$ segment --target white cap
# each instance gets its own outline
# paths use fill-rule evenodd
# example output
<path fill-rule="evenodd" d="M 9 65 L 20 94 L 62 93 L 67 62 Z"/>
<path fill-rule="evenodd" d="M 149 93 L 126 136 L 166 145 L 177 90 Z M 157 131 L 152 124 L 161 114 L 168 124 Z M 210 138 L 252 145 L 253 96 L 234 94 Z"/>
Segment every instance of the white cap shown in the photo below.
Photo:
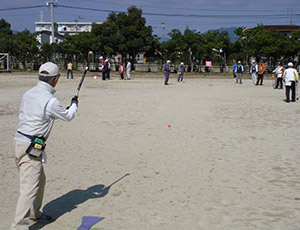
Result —
<path fill-rule="evenodd" d="M 252 60 L 252 63 L 255 63 L 255 60 Z"/>
<path fill-rule="evenodd" d="M 241 61 L 238 61 L 238 64 L 241 64 Z"/>
<path fill-rule="evenodd" d="M 44 64 L 40 66 L 39 71 L 39 75 L 43 77 L 55 77 L 55 76 L 59 77 L 61 76 L 61 72 L 60 74 L 59 69 L 57 65 L 51 62 L 48 62 L 44 63 Z"/>
<path fill-rule="evenodd" d="M 181 61 L 181 65 L 184 65 L 183 61 L 182 63 Z"/>
<path fill-rule="evenodd" d="M 293 63 L 291 62 L 289 62 L 288 65 L 289 67 L 293 67 Z"/>
<path fill-rule="evenodd" d="M 171 63 L 171 61 L 169 60 L 167 60 L 167 63 Z"/>

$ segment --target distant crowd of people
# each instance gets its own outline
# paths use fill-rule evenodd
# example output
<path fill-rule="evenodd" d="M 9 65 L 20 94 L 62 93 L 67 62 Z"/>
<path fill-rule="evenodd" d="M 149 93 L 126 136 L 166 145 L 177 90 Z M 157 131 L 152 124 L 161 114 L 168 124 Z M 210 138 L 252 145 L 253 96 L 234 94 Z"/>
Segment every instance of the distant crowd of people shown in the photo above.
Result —
<path fill-rule="evenodd" d="M 297 87 L 299 75 L 292 62 L 289 62 L 285 70 L 280 62 L 278 62 L 276 67 L 273 71 L 274 81 L 273 85 L 274 89 L 283 89 L 283 85 L 285 85 L 286 93 L 286 98 L 285 100 L 287 103 L 296 101 Z M 265 63 L 261 59 L 258 64 L 254 59 L 249 67 L 249 71 L 252 80 L 252 84 L 256 86 L 263 85 L 264 76 L 266 71 L 266 67 Z M 244 66 L 242 65 L 241 61 L 235 62 L 237 61 L 233 60 L 233 75 L 236 84 L 242 84 L 242 77 L 245 70 Z M 126 68 L 122 62 L 120 63 L 119 68 L 120 80 L 131 80 L 131 62 L 127 60 Z M 108 59 L 101 62 L 102 80 L 110 80 L 111 65 Z M 171 68 L 171 61 L 167 60 L 164 66 L 164 75 L 165 73 L 164 85 L 169 85 L 169 79 Z M 181 62 L 177 70 L 178 78 L 177 76 L 177 81 L 182 83 L 185 70 L 184 64 L 185 63 Z M 73 79 L 73 65 L 71 61 L 67 65 L 67 80 L 71 74 L 71 79 Z M 300 73 L 300 65 L 298 70 Z"/>
<path fill-rule="evenodd" d="M 273 86 L 274 89 L 283 89 L 283 84 L 285 85 L 286 93 L 286 97 L 285 102 L 289 103 L 292 102 L 296 102 L 297 86 L 299 79 L 299 75 L 292 62 L 289 62 L 285 70 L 280 62 L 278 62 L 276 67 L 272 72 L 275 79 Z M 266 71 L 266 66 L 262 60 L 257 64 L 255 60 L 252 60 L 249 71 L 252 79 L 252 84 L 257 85 L 263 85 L 263 81 L 264 75 Z M 240 60 L 236 63 L 233 59 L 233 77 L 236 78 L 235 84 L 238 83 L 242 84 L 242 75 L 245 70 Z M 291 98 L 290 96 L 291 93 Z"/>

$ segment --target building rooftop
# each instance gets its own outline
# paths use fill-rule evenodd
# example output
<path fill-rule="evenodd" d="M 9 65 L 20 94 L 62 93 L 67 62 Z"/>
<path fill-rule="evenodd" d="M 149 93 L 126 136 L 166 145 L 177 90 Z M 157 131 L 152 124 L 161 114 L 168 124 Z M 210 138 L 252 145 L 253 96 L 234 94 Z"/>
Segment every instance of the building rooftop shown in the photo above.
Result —
<path fill-rule="evenodd" d="M 263 28 L 265 30 L 269 30 L 281 32 L 292 32 L 300 30 L 300 26 L 296 25 L 264 25 Z M 254 28 L 251 28 L 249 29 L 244 30 L 247 32 L 251 32 Z"/>

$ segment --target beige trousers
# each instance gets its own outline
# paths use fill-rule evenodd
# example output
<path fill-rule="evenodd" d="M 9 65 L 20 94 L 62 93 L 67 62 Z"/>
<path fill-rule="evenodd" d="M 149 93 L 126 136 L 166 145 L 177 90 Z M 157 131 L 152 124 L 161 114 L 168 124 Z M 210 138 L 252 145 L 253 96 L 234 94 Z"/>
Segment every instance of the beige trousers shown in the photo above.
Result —
<path fill-rule="evenodd" d="M 11 226 L 11 230 L 28 230 L 29 228 L 30 219 L 34 219 L 39 218 L 41 214 L 40 210 L 43 198 L 46 177 L 45 176 L 42 162 L 42 158 L 36 158 L 28 156 L 25 152 L 29 145 L 30 144 L 24 142 L 16 141 L 15 144 L 15 158 L 17 166 L 19 171 L 20 187 L 20 193 L 19 198 L 17 204 L 16 212 L 14 220 Z"/>

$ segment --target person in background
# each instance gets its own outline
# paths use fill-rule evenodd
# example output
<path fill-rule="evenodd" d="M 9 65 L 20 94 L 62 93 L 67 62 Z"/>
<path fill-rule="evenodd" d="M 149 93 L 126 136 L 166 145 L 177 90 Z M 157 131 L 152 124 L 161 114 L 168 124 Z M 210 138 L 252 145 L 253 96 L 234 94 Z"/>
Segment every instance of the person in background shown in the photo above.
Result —
<path fill-rule="evenodd" d="M 293 68 L 293 63 L 291 62 L 288 63 L 288 68 L 284 71 L 283 78 L 285 82 L 286 92 L 286 98 L 285 102 L 290 103 L 290 91 L 292 91 L 291 102 L 295 102 L 296 100 L 296 82 L 297 84 L 299 80 L 299 76 L 297 70 Z"/>
<path fill-rule="evenodd" d="M 234 83 L 238 83 L 238 80 L 240 80 L 240 84 L 242 84 L 242 75 L 244 71 L 244 68 L 242 64 L 241 65 L 241 61 L 238 61 L 238 63 L 235 70 L 236 78 L 236 82 Z"/>
<path fill-rule="evenodd" d="M 106 78 L 106 80 L 110 80 L 110 76 L 111 66 L 109 61 L 108 60 L 107 58 L 105 61 Z"/>
<path fill-rule="evenodd" d="M 73 65 L 71 61 L 69 61 L 69 63 L 67 65 L 67 79 L 69 79 L 69 74 L 71 74 L 71 79 L 73 79 L 73 70 L 72 72 L 73 68 Z"/>
<path fill-rule="evenodd" d="M 168 60 L 165 65 L 164 67 L 165 77 L 164 85 L 168 85 L 168 83 L 170 72 L 170 62 L 171 64 L 170 60 Z"/>
<path fill-rule="evenodd" d="M 126 80 L 131 80 L 131 74 L 130 76 L 131 68 L 131 63 L 128 59 L 127 61 L 126 70 L 126 76 L 127 74 Z"/>
<path fill-rule="evenodd" d="M 178 68 L 178 82 L 181 82 L 179 81 L 183 82 L 183 76 L 185 71 L 184 64 L 182 61 L 180 65 Z"/>
<path fill-rule="evenodd" d="M 119 67 L 120 79 L 123 80 L 124 80 L 124 75 L 125 69 L 122 62 L 121 62 Z"/>
<path fill-rule="evenodd" d="M 250 68 L 250 72 L 252 79 L 252 84 L 253 84 L 255 85 L 257 80 L 258 66 L 255 61 L 256 60 L 252 60 L 252 62 Z"/>
<path fill-rule="evenodd" d="M 235 60 L 233 60 L 233 70 L 232 68 L 233 72 L 233 78 L 236 78 L 236 71 L 235 73 L 236 67 L 237 65 Z"/>
<path fill-rule="evenodd" d="M 102 61 L 101 64 L 102 78 L 103 81 L 106 80 L 106 69 L 104 61 Z"/>
<path fill-rule="evenodd" d="M 277 89 L 279 86 L 280 84 L 280 89 L 283 89 L 282 76 L 283 78 L 284 69 L 281 64 L 282 63 L 278 62 L 277 65 L 276 69 L 273 72 L 275 75 L 274 89 Z"/>
<path fill-rule="evenodd" d="M 259 83 L 259 81 L 261 86 L 263 83 L 263 79 L 266 68 L 266 67 L 262 60 L 261 59 L 258 67 L 258 78 L 256 83 L 256 87 Z"/>

